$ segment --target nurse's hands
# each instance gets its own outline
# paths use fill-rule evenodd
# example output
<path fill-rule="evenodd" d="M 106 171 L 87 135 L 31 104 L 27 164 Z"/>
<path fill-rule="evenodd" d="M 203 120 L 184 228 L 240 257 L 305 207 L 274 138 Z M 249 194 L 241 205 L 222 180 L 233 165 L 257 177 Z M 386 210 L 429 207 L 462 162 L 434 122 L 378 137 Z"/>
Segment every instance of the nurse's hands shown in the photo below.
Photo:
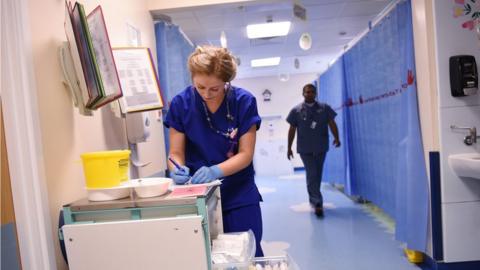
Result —
<path fill-rule="evenodd" d="M 172 174 L 171 177 L 174 181 L 176 184 L 180 184 L 180 185 L 184 184 L 189 181 L 190 178 L 189 173 L 189 168 L 185 166 L 181 166 L 182 169 L 181 169 L 176 168 L 175 166 Z"/>
<path fill-rule="evenodd" d="M 209 167 L 204 166 L 197 170 L 195 174 L 192 176 L 191 181 L 194 184 L 208 183 L 223 176 L 223 173 L 221 169 L 216 165 Z"/>

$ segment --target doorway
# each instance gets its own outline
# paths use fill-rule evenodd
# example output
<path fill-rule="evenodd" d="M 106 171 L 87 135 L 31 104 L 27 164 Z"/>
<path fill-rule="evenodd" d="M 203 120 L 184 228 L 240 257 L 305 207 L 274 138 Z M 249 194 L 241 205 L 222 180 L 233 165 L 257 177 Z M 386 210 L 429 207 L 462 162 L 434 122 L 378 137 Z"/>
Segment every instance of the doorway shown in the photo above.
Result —
<path fill-rule="evenodd" d="M 8 162 L 8 155 L 6 147 L 5 135 L 3 121 L 3 113 L 1 103 L 0 106 L 0 111 L 1 155 L 1 234 L 1 269 L 5 269 L 16 270 L 21 269 L 20 253 L 19 251 L 16 224 L 10 178 Z"/>

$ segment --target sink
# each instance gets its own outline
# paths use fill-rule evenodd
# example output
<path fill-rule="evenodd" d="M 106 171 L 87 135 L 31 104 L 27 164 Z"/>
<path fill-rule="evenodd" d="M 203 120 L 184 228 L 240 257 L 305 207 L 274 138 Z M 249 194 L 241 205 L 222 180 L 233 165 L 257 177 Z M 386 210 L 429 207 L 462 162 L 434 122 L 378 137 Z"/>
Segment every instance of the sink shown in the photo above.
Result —
<path fill-rule="evenodd" d="M 448 161 L 450 168 L 454 171 L 457 176 L 462 177 L 467 177 L 471 178 L 480 179 L 480 153 L 467 153 L 463 154 L 456 154 L 448 156 Z"/>

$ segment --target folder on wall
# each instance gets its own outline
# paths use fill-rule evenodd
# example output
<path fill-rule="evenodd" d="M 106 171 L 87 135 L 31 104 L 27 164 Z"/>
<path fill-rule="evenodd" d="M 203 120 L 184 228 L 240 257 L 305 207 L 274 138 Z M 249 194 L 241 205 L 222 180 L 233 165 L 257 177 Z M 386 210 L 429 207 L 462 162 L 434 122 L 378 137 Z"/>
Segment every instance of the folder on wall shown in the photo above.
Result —
<path fill-rule="evenodd" d="M 77 88 L 80 93 L 73 93 L 74 96 L 76 96 L 76 101 L 81 104 L 76 105 L 84 108 L 89 98 L 89 94 L 88 89 L 86 83 L 85 77 L 80 55 L 79 49 L 77 46 L 76 37 L 73 28 L 72 12 L 71 5 L 67 4 L 65 10 L 66 10 L 64 26 L 67 39 L 68 43 L 68 46 L 74 67 L 76 80 L 75 82 L 69 82 L 76 84 Z"/>
<path fill-rule="evenodd" d="M 107 31 L 101 6 L 98 6 L 87 16 L 88 28 L 91 34 L 91 39 L 93 47 L 94 53 L 96 57 L 100 80 L 100 83 L 103 95 L 102 99 L 98 103 L 98 107 L 117 99 L 122 96 L 122 92 L 119 78 L 114 59 Z"/>
<path fill-rule="evenodd" d="M 86 83 L 88 92 L 88 98 L 85 104 L 87 108 L 92 108 L 92 106 L 100 97 L 100 92 L 98 88 L 93 60 L 89 51 L 89 47 L 88 42 L 85 35 L 84 27 L 82 23 L 80 9 L 84 7 L 77 2 L 72 10 L 72 24 L 76 42 Z"/>
<path fill-rule="evenodd" d="M 74 44 L 70 46 L 71 52 L 80 86 L 85 107 L 89 109 L 96 109 L 122 96 L 122 91 L 110 44 L 101 8 L 99 5 L 87 18 L 82 4 L 76 2 L 72 10 L 71 4 L 66 2 L 67 9 L 69 12 L 70 25 L 66 17 L 65 25 L 68 41 Z"/>

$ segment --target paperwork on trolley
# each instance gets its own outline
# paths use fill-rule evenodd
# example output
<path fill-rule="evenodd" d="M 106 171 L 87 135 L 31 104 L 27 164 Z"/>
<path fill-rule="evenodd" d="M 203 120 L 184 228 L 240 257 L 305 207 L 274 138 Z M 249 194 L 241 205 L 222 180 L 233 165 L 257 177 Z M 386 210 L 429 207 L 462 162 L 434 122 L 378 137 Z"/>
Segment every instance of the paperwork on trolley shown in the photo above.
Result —
<path fill-rule="evenodd" d="M 222 181 L 223 180 L 215 180 L 213 181 L 208 183 L 202 184 L 197 184 L 179 185 L 175 185 L 171 187 L 172 191 L 171 192 L 167 197 L 168 198 L 173 198 L 192 197 L 205 195 L 207 192 L 209 187 L 214 186 L 221 185 Z"/>

